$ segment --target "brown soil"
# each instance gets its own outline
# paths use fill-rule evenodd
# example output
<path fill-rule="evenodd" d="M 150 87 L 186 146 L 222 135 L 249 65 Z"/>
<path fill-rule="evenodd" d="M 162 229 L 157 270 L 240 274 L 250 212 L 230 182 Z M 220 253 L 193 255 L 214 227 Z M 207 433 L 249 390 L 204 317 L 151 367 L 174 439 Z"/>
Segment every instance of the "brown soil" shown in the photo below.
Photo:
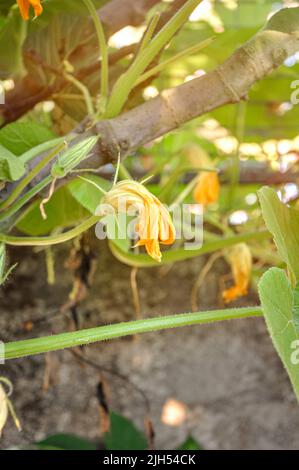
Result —
<path fill-rule="evenodd" d="M 150 403 L 151 413 L 156 435 L 155 447 L 160 449 L 177 447 L 190 433 L 207 449 L 299 449 L 298 427 L 299 410 L 287 376 L 273 348 L 262 319 L 249 319 L 219 324 L 184 328 L 92 345 L 85 348 L 85 354 L 104 367 L 124 375 L 144 392 Z M 53 383 L 47 392 L 42 391 L 45 371 L 45 356 L 10 361 L 1 367 L 0 374 L 9 378 L 14 384 L 13 402 L 24 429 L 22 433 L 17 432 L 10 418 L 0 442 L 0 448 L 16 447 L 61 432 L 73 433 L 93 439 L 99 439 L 99 425 L 97 401 L 95 392 L 100 373 L 89 367 L 82 367 L 68 351 L 50 354 L 50 359 L 54 372 L 51 377 Z M 13 259 L 22 256 L 22 261 L 4 288 L 0 305 L 0 323 L 1 339 L 5 341 L 44 335 L 66 330 L 71 324 L 60 316 L 51 318 L 51 313 L 64 303 L 71 287 L 71 274 L 61 267 L 67 253 L 56 250 L 57 282 L 55 286 L 47 286 L 43 253 L 34 253 L 28 250 L 17 250 L 12 253 Z M 94 283 L 87 299 L 79 308 L 80 326 L 85 327 L 133 319 L 135 315 L 130 287 L 130 269 L 114 259 L 102 244 L 98 258 L 98 267 Z M 200 258 L 177 264 L 169 270 L 161 268 L 138 271 L 138 279 L 143 316 L 153 316 L 190 311 L 190 291 L 204 260 Z M 110 390 L 110 404 L 113 409 L 129 417 L 141 428 L 146 412 L 144 399 L 129 383 L 109 374 L 105 374 Z M 219 306 L 219 277 L 228 271 L 221 259 L 207 278 L 205 285 L 199 292 L 200 309 L 210 309 Z M 188 407 L 188 419 L 179 427 L 167 426 L 160 421 L 163 404 L 170 398 L 176 398 Z M 37 319 L 42 315 L 49 315 L 49 320 L 36 324 L 31 332 L 24 332 L 23 325 L 25 321 Z M 255 294 L 251 292 L 251 297 L 242 301 L 243 305 L 254 304 L 258 301 Z"/>

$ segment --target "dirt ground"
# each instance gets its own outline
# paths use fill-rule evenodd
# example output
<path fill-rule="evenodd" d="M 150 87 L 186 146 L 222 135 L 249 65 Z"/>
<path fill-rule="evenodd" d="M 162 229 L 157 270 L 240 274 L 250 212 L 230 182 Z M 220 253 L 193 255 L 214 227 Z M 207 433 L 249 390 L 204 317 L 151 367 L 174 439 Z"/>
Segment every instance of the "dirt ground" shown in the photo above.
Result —
<path fill-rule="evenodd" d="M 85 354 L 95 362 L 125 376 L 145 393 L 151 408 L 151 416 L 156 434 L 155 447 L 159 449 L 176 448 L 190 433 L 207 449 L 299 449 L 299 409 L 286 374 L 270 342 L 262 319 L 249 319 L 213 325 L 190 327 L 97 344 L 85 348 Z M 53 383 L 47 392 L 42 390 L 45 376 L 45 356 L 10 361 L 1 367 L 0 374 L 9 378 L 14 384 L 13 401 L 24 431 L 19 434 L 10 418 L 0 441 L 0 448 L 16 447 L 41 439 L 50 434 L 66 432 L 97 440 L 99 436 L 99 418 L 95 391 L 100 372 L 88 367 L 82 367 L 68 351 L 50 354 L 50 362 L 54 371 L 51 377 Z M 47 286 L 44 258 L 44 254 L 22 249 L 13 251 L 13 260 L 21 255 L 23 259 L 2 292 L 0 304 L 0 339 L 4 341 L 44 335 L 66 330 L 71 325 L 60 316 L 51 317 L 52 313 L 65 301 L 71 286 L 71 273 L 61 268 L 67 253 L 56 250 L 56 264 L 59 269 L 56 286 Z M 79 308 L 81 328 L 133 319 L 135 314 L 130 287 L 130 268 L 121 264 L 109 254 L 103 243 L 99 249 L 97 274 L 88 298 Z M 153 316 L 190 311 L 190 291 L 205 259 L 198 258 L 191 261 L 179 263 L 170 269 L 156 268 L 138 271 L 138 280 L 143 316 Z M 104 374 L 110 387 L 110 407 L 130 418 L 142 429 L 146 411 L 144 399 L 129 383 L 109 374 Z M 220 259 L 199 293 L 200 309 L 211 309 L 219 306 L 219 275 L 226 273 L 229 269 Z M 188 411 L 186 420 L 178 428 L 161 423 L 161 408 L 170 397 L 185 403 Z M 48 320 L 36 324 L 31 332 L 24 332 L 22 325 L 25 321 L 37 319 L 48 315 Z M 253 292 L 245 304 L 255 304 L 258 300 Z"/>

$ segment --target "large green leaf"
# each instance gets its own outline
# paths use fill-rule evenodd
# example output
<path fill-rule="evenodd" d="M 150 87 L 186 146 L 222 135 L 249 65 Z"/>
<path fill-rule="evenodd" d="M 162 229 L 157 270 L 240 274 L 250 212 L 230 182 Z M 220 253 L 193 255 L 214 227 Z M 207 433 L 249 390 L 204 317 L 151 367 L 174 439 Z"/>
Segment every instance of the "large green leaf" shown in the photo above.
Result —
<path fill-rule="evenodd" d="M 131 421 L 124 417 L 113 412 L 111 414 L 111 426 L 110 431 L 104 435 L 104 442 L 107 450 L 145 450 L 147 447 L 147 441 L 143 433 L 140 432 Z"/>
<path fill-rule="evenodd" d="M 25 167 L 22 161 L 11 152 L 4 147 L 0 143 L 0 181 L 6 181 L 11 182 L 16 181 L 24 175 L 25 171 Z"/>
<path fill-rule="evenodd" d="M 48 128 L 38 122 L 30 121 L 13 122 L 0 130 L 0 144 L 16 155 L 19 156 L 36 146 L 54 138 L 55 134 Z"/>
<path fill-rule="evenodd" d="M 49 449 L 56 450 L 82 450 L 86 451 L 91 450 L 96 450 L 96 445 L 92 442 L 86 439 L 77 436 L 72 434 L 57 434 L 48 437 L 45 439 L 36 443 L 36 447 L 40 450 L 51 450 Z"/>
<path fill-rule="evenodd" d="M 243 141 L 262 141 L 268 139 L 273 139 L 293 138 L 297 136 L 298 132 L 296 124 L 299 119 L 299 107 L 291 104 L 291 85 L 298 75 L 299 64 L 294 57 L 294 64 L 282 65 L 279 69 L 255 84 L 250 91 L 246 111 Z M 262 0 L 257 0 L 250 2 L 238 2 L 237 8 L 227 8 L 227 5 L 216 1 L 215 8 L 224 24 L 225 31 L 208 49 L 209 59 L 217 57 L 218 63 L 230 55 L 237 47 L 246 42 L 244 35 L 252 27 L 250 34 L 247 39 L 255 33 L 260 26 L 265 23 L 269 13 L 273 12 L 273 3 Z M 267 29 L 276 29 L 289 32 L 298 30 L 298 22 L 299 8 L 284 10 L 282 15 L 274 15 L 267 24 Z M 232 133 L 236 135 L 238 129 L 237 110 L 235 105 L 229 105 L 215 110 L 210 114 Z M 214 48 L 221 54 L 215 56 Z"/>
<path fill-rule="evenodd" d="M 261 27 L 265 22 L 269 13 L 272 11 L 272 3 L 264 0 L 256 0 L 254 1 L 244 1 L 236 2 L 237 4 L 236 8 L 231 8 L 231 6 L 223 2 L 215 2 L 215 9 L 224 25 L 225 29 L 236 29 L 236 30 L 251 26 L 257 28 Z"/>
<path fill-rule="evenodd" d="M 294 322 L 297 330 L 299 333 L 299 283 L 297 283 L 296 288 L 295 287 L 293 294 L 294 294 L 293 311 L 292 309 Z"/>
<path fill-rule="evenodd" d="M 260 202 L 264 219 L 268 229 L 273 235 L 279 254 L 290 270 L 294 279 L 299 280 L 299 211 L 284 204 L 280 200 L 275 190 L 268 187 L 263 187 L 258 192 Z"/>
<path fill-rule="evenodd" d="M 78 178 L 73 180 L 67 185 L 70 192 L 75 199 L 79 203 L 92 214 L 96 214 L 98 206 L 100 205 L 102 194 L 101 190 L 96 187 L 101 187 L 103 191 L 108 191 L 111 187 L 111 183 L 108 181 L 96 175 L 88 174 L 85 181 Z M 105 225 L 105 232 L 108 238 L 113 241 L 116 246 L 123 251 L 127 252 L 131 245 L 130 241 L 127 237 L 127 227 L 125 223 L 127 218 L 122 219 L 123 215 L 119 214 L 117 222 L 114 214 L 109 214 L 104 217 L 101 220 L 102 225 Z"/>
<path fill-rule="evenodd" d="M 187 451 L 196 450 L 201 450 L 203 449 L 201 445 L 191 436 L 189 436 L 179 447 L 178 449 L 181 450 L 189 450 Z"/>
<path fill-rule="evenodd" d="M 0 32 L 0 79 L 6 79 L 23 73 L 24 69 L 22 53 L 22 47 L 26 37 L 27 29 L 27 23 L 23 21 L 15 4 L 9 13 L 9 14 Z"/>
<path fill-rule="evenodd" d="M 100 189 L 97 188 L 97 186 L 105 191 L 109 190 L 111 186 L 110 182 L 96 175 L 92 174 L 84 175 L 85 180 L 78 178 L 74 179 L 68 184 L 68 188 L 70 192 L 77 201 L 86 209 L 91 213 L 95 214 L 97 207 L 98 207 L 103 196 L 103 194 Z"/>
<path fill-rule="evenodd" d="M 277 268 L 271 268 L 262 277 L 259 284 L 259 293 L 264 315 L 269 332 L 275 347 L 288 373 L 296 395 L 299 401 L 299 332 L 295 326 L 292 310 L 294 303 L 294 294 L 290 283 L 284 271 Z"/>
<path fill-rule="evenodd" d="M 42 218 L 39 207 L 40 201 L 37 201 L 31 205 L 17 224 L 17 228 L 26 234 L 34 236 L 47 234 L 58 227 L 66 227 L 77 223 L 88 215 L 88 212 L 75 200 L 66 187 L 60 187 L 53 195 L 49 202 L 45 206 L 47 218 L 46 221 Z"/>

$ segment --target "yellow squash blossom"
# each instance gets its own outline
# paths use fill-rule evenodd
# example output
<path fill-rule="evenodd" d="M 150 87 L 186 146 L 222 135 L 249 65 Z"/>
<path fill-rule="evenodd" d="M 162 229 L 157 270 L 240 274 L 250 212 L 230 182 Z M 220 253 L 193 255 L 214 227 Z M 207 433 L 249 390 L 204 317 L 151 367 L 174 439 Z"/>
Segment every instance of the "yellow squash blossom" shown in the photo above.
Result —
<path fill-rule="evenodd" d="M 239 297 L 246 295 L 248 292 L 248 288 L 252 267 L 252 256 L 247 244 L 241 243 L 232 248 L 228 253 L 227 258 L 231 266 L 232 271 L 235 285 L 228 289 L 223 292 L 222 295 L 225 303 L 229 303 L 233 301 Z"/>
<path fill-rule="evenodd" d="M 125 180 L 116 184 L 104 197 L 102 203 L 111 205 L 116 210 L 126 211 L 131 208 L 136 209 L 138 213 L 138 223 L 136 229 L 139 239 L 136 246 L 145 246 L 147 253 L 155 260 L 160 262 L 162 257 L 159 244 L 163 244 L 167 245 L 173 243 L 175 239 L 175 230 L 169 212 L 162 204 L 157 197 L 152 194 L 139 182 L 131 180 Z"/>
<path fill-rule="evenodd" d="M 32 6 L 36 17 L 40 15 L 43 11 L 42 5 L 41 4 L 41 0 L 17 0 L 21 15 L 24 20 L 28 20 L 29 16 L 30 6 Z"/>
<path fill-rule="evenodd" d="M 194 189 L 193 196 L 196 202 L 205 206 L 213 203 L 217 201 L 219 197 L 220 185 L 218 176 L 216 172 L 201 172 L 197 183 Z"/>

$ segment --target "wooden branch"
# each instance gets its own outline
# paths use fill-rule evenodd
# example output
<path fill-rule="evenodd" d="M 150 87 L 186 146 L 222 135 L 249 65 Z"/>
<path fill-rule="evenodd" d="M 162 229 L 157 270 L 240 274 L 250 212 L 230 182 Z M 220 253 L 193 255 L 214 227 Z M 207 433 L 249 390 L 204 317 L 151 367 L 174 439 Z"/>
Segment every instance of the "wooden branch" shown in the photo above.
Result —
<path fill-rule="evenodd" d="M 123 157 L 140 146 L 179 127 L 188 121 L 229 103 L 236 103 L 245 98 L 252 85 L 266 76 L 283 63 L 285 59 L 299 50 L 299 7 L 282 10 L 272 17 L 264 29 L 257 33 L 254 37 L 235 52 L 225 62 L 210 73 L 163 92 L 157 97 L 113 119 L 99 122 L 94 127 L 79 134 L 77 140 L 81 140 L 94 133 L 100 135 L 99 143 L 94 150 L 88 161 L 84 161 L 84 168 L 98 168 L 104 164 L 115 161 L 120 150 Z M 35 183 L 45 174 L 38 177 Z"/>
<path fill-rule="evenodd" d="M 114 160 L 120 147 L 123 156 L 139 147 L 179 127 L 184 123 L 224 105 L 247 99 L 247 94 L 253 84 L 262 79 L 283 63 L 285 59 L 299 50 L 299 7 L 280 10 L 269 22 L 266 27 L 235 52 L 223 64 L 218 66 L 215 70 L 203 76 L 187 82 L 177 87 L 164 91 L 157 97 L 111 120 L 99 122 L 92 131 L 102 136 L 96 153 L 88 160 L 89 167 L 97 168 L 102 164 Z M 285 28 L 286 21 L 289 26 L 287 32 Z M 288 22 L 291 12 L 293 20 Z"/>

